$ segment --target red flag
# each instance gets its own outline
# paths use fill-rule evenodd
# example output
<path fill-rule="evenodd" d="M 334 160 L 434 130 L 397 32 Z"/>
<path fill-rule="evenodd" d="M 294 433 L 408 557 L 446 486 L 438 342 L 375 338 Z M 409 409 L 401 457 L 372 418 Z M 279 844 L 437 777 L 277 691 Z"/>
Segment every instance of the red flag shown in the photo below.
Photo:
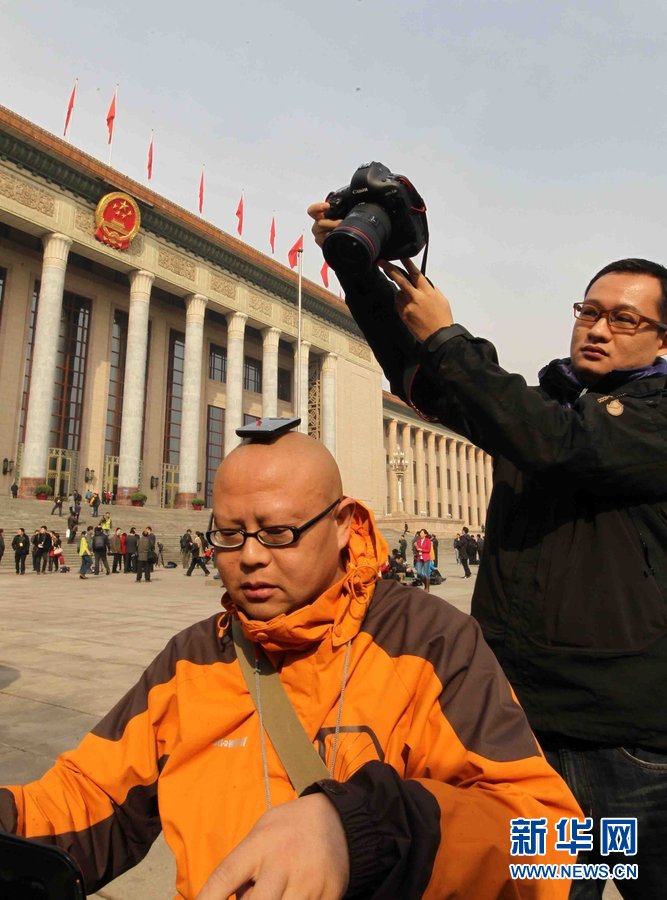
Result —
<path fill-rule="evenodd" d="M 275 254 L 275 239 L 276 235 L 275 218 L 276 217 L 272 216 L 269 239 L 270 244 L 272 252 L 272 254 Z"/>
<path fill-rule="evenodd" d="M 74 106 L 76 92 L 78 81 L 78 79 L 76 79 L 69 101 L 67 110 L 65 123 L 64 128 L 64 136 L 66 136 L 72 113 Z"/>
<path fill-rule="evenodd" d="M 203 210 L 204 196 L 204 166 L 202 166 L 202 170 L 199 188 L 199 213 L 201 214 Z"/>
<path fill-rule="evenodd" d="M 153 131 L 151 131 L 151 135 L 149 147 L 148 151 L 147 168 L 147 173 L 148 181 L 150 181 L 152 177 L 153 167 Z"/>
<path fill-rule="evenodd" d="M 108 131 L 108 144 L 111 144 L 113 136 L 114 123 L 116 112 L 116 92 L 115 90 L 107 115 L 106 120 Z"/>
<path fill-rule="evenodd" d="M 324 260 L 320 273 L 324 286 L 328 288 L 329 286 L 329 276 L 328 278 L 329 268 L 328 263 Z"/>
<path fill-rule="evenodd" d="M 289 263 L 291 268 L 293 269 L 297 266 L 298 260 L 298 252 L 303 250 L 303 235 L 301 235 L 293 246 L 289 251 L 288 256 Z"/>
<path fill-rule="evenodd" d="M 243 226 L 244 206 L 243 191 L 235 214 L 238 220 L 237 230 L 239 235 L 242 235 Z"/>

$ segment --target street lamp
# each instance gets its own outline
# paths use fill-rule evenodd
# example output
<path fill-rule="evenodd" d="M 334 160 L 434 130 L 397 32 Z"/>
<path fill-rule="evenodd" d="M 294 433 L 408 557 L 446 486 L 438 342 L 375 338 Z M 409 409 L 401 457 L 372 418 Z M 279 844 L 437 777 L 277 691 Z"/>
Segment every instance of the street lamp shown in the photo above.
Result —
<path fill-rule="evenodd" d="M 404 513 L 404 508 L 402 486 L 403 479 L 408 467 L 408 463 L 406 460 L 405 454 L 402 450 L 396 449 L 392 454 L 390 461 L 390 466 L 397 478 L 398 489 L 397 493 L 398 513 Z"/>

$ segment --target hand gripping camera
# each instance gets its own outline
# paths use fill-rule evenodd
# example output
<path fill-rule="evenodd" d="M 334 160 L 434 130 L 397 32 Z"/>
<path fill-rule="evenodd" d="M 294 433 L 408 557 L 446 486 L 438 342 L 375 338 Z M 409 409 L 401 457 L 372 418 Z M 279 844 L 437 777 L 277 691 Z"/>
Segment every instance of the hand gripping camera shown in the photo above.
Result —
<path fill-rule="evenodd" d="M 424 201 L 407 178 L 391 173 L 387 167 L 377 161 L 359 167 L 352 177 L 350 185 L 328 195 L 330 209 L 326 218 L 343 220 L 326 238 L 323 245 L 323 253 L 327 263 L 335 270 L 355 275 L 368 271 L 379 259 L 391 260 L 416 256 L 428 242 L 428 228 Z"/>

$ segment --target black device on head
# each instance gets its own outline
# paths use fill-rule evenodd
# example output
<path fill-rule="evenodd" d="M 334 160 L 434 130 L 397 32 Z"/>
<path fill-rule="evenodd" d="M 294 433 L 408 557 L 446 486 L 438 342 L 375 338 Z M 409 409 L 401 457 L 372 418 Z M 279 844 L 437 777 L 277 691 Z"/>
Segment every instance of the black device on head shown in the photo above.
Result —
<path fill-rule="evenodd" d="M 241 427 L 236 430 L 236 434 L 240 437 L 252 442 L 269 443 L 298 426 L 301 422 L 301 417 L 278 417 L 266 418 L 262 417 Z"/>
<path fill-rule="evenodd" d="M 428 245 L 428 228 L 425 203 L 410 181 L 405 176 L 393 174 L 383 163 L 371 162 L 358 167 L 349 185 L 329 194 L 326 199 L 330 206 L 327 218 L 344 220 L 326 238 L 323 244 L 323 253 L 327 262 L 334 270 L 354 274 L 361 274 L 369 270 L 380 259 L 392 260 L 416 256 L 426 246 L 421 271 L 425 274 Z"/>

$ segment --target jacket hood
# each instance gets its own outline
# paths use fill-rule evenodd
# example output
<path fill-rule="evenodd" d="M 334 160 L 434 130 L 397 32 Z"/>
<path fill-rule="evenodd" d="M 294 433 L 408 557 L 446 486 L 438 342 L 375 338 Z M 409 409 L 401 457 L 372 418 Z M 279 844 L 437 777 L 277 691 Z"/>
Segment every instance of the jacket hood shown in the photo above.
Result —
<path fill-rule="evenodd" d="M 356 507 L 352 518 L 349 541 L 342 560 L 346 575 L 310 603 L 287 614 L 282 614 L 268 621 L 249 619 L 242 610 L 236 608 L 228 593 L 223 594 L 222 604 L 228 612 L 237 615 L 248 638 L 269 651 L 301 651 L 329 637 L 334 647 L 344 644 L 358 633 L 373 595 L 381 564 L 389 554 L 388 545 L 376 526 L 373 514 L 363 503 L 356 501 Z M 229 622 L 229 616 L 222 616 L 220 622 L 220 637 L 225 632 Z"/>

